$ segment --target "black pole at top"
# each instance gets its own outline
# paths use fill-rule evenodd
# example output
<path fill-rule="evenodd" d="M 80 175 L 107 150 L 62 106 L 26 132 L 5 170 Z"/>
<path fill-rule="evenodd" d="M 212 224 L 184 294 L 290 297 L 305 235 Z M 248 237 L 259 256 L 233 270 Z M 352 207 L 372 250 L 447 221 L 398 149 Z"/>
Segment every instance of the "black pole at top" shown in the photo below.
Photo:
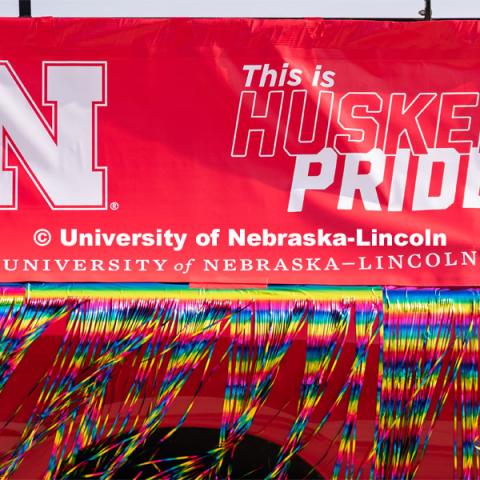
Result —
<path fill-rule="evenodd" d="M 31 17 L 31 0 L 19 0 L 19 16 L 22 17 Z"/>
<path fill-rule="evenodd" d="M 425 20 L 431 20 L 432 18 L 432 5 L 431 0 L 425 0 L 425 11 L 424 9 L 425 15 Z"/>

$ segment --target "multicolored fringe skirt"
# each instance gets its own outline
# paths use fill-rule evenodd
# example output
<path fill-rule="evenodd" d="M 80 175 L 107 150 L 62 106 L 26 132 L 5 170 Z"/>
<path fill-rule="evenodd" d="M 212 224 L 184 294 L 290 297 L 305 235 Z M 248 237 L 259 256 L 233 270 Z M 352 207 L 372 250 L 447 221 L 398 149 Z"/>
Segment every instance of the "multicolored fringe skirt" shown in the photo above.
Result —
<path fill-rule="evenodd" d="M 129 478 L 167 479 L 302 478 L 397 479 L 420 478 L 476 478 L 480 475 L 479 396 L 479 361 L 480 290 L 279 287 L 262 290 L 197 290 L 175 285 L 33 285 L 2 286 L 0 298 L 0 478 L 93 479 Z"/>

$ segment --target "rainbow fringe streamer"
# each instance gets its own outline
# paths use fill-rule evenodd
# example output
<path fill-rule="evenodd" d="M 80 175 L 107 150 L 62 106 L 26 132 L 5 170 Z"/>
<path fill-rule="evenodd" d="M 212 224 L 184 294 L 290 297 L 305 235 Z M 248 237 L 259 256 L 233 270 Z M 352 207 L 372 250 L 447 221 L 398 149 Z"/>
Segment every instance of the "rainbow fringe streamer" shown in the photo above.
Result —
<path fill-rule="evenodd" d="M 294 458 L 301 456 L 324 478 L 425 479 L 429 455 L 438 455 L 431 447 L 439 434 L 451 460 L 451 471 L 442 473 L 449 478 L 471 479 L 480 477 L 480 401 L 479 378 L 480 352 L 480 290 L 460 290 L 279 287 L 262 290 L 198 290 L 176 285 L 136 285 L 16 285 L 3 287 L 0 292 L 0 396 L 3 400 L 1 411 L 0 478 L 93 479 L 108 480 L 121 477 L 124 468 L 131 468 L 137 451 L 155 437 L 155 454 L 135 466 L 136 478 L 165 479 L 233 479 L 235 455 L 248 435 L 266 436 L 274 430 L 279 449 L 270 462 L 268 479 L 287 479 Z M 162 457 L 162 445 L 184 426 L 195 424 L 191 417 L 218 430 L 218 445 L 201 453 Z M 41 366 L 27 389 L 22 386 L 38 362 Z M 198 415 L 199 402 L 211 407 L 210 414 Z"/>
<path fill-rule="evenodd" d="M 290 460 L 301 448 L 303 435 L 310 419 L 324 393 L 329 379 L 337 363 L 346 338 L 346 333 L 349 322 L 351 306 L 347 303 L 341 302 L 317 302 L 312 306 L 308 321 L 308 326 L 305 367 L 298 406 L 298 414 L 294 421 L 288 436 L 279 454 L 276 465 L 269 478 L 287 478 Z"/>

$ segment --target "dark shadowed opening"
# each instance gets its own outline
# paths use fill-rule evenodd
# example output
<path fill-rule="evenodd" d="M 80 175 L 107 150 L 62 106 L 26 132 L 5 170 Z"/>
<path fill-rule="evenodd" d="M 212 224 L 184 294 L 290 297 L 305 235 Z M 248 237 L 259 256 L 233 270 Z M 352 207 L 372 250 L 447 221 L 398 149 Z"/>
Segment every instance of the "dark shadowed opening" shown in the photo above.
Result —
<path fill-rule="evenodd" d="M 135 450 L 129 458 L 128 462 L 114 475 L 114 479 L 148 478 L 160 472 L 153 465 L 144 465 L 151 460 L 171 459 L 157 464 L 162 470 L 174 466 L 179 461 L 171 461 L 172 457 L 201 456 L 218 445 L 219 433 L 218 429 L 196 428 L 181 428 L 168 439 L 160 441 L 170 430 L 166 429 L 159 429 L 155 434 L 150 436 L 147 442 Z M 272 471 L 279 448 L 276 444 L 248 434 L 235 451 L 231 462 L 233 479 L 263 479 Z M 72 465 L 64 466 L 59 478 L 81 478 L 95 472 L 107 470 L 114 454 L 103 455 L 101 461 L 91 459 L 100 448 L 104 447 L 109 444 L 105 442 L 82 452 L 78 455 L 76 465 L 79 467 L 71 471 Z M 311 466 L 302 460 L 299 456 L 295 456 L 291 462 L 289 472 L 289 480 L 306 479 L 312 479 L 323 480 L 319 474 L 313 471 Z M 114 444 L 122 438 L 118 437 L 111 440 Z M 220 478 L 225 477 L 225 472 L 220 471 Z M 72 474 L 65 474 L 70 470 Z"/>

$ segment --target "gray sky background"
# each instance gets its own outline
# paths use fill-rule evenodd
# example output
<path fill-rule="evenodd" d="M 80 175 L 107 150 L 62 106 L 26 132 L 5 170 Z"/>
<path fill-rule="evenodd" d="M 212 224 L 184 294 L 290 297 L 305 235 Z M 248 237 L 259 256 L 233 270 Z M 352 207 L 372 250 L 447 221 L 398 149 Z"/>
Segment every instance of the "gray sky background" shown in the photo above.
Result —
<path fill-rule="evenodd" d="M 424 0 L 32 0 L 32 15 L 37 16 L 137 16 L 141 17 L 158 16 L 232 16 L 301 17 L 305 16 L 322 17 L 419 18 L 418 12 L 424 7 Z M 480 0 L 432 0 L 434 18 L 463 17 L 480 18 Z M 18 16 L 18 0 L 0 0 L 0 16 Z"/>

